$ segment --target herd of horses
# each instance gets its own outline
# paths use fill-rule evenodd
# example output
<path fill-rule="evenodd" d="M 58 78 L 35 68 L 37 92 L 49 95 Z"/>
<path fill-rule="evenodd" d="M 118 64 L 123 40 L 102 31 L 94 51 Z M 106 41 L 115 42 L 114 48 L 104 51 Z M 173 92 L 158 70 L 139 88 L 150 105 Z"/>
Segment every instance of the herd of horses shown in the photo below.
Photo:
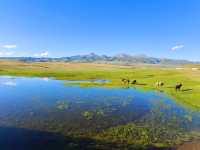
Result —
<path fill-rule="evenodd" d="M 138 84 L 137 80 L 132 80 L 132 81 L 129 79 L 123 78 L 120 80 L 124 83 L 123 84 L 127 85 L 132 84 L 132 85 L 136 85 L 136 84 L 140 85 L 142 84 Z M 177 83 L 174 87 L 176 91 L 180 91 L 183 85 L 182 83 Z M 160 87 L 164 86 L 164 82 L 160 81 L 159 81 L 155 83 L 155 86 Z"/>

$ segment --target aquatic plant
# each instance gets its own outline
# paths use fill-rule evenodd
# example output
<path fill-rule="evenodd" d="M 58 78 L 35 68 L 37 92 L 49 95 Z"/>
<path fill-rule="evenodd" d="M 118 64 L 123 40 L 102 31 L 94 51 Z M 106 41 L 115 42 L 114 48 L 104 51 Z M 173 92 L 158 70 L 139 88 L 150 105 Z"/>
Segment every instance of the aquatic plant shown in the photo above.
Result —
<path fill-rule="evenodd" d="M 189 132 L 185 132 L 184 130 L 175 128 L 171 128 L 164 126 L 157 128 L 151 128 L 153 127 L 146 124 L 147 125 L 140 125 L 132 123 L 129 123 L 125 125 L 121 125 L 107 129 L 100 133 L 96 136 L 96 139 L 101 140 L 113 142 L 120 143 L 120 142 L 129 144 L 138 145 L 144 146 L 144 148 L 150 146 L 148 145 L 152 145 L 156 147 L 171 147 L 182 143 L 196 137 L 197 133 Z M 199 136 L 200 134 L 200 133 L 198 133 Z"/>
<path fill-rule="evenodd" d="M 99 116 L 104 116 L 105 114 L 103 110 L 101 108 L 100 110 L 96 110 L 96 115 Z"/>
<path fill-rule="evenodd" d="M 157 147 L 172 147 L 174 146 L 190 140 L 194 138 L 198 138 L 200 136 L 200 132 L 198 131 L 195 132 L 190 130 L 187 128 L 192 120 L 192 118 L 191 114 L 187 113 L 188 114 L 179 116 L 170 104 L 166 105 L 165 104 L 163 100 L 158 101 L 160 100 L 154 102 L 151 110 L 147 113 L 137 121 L 128 123 L 124 125 L 118 125 L 104 130 L 98 134 L 96 136 L 97 139 L 102 140 L 109 141 L 117 143 L 121 143 L 119 142 L 135 145 L 142 145 L 144 149 L 148 147 L 151 145 Z"/>
<path fill-rule="evenodd" d="M 88 120 L 90 120 L 94 118 L 95 117 L 100 117 L 105 116 L 105 113 L 103 109 L 95 109 L 97 110 L 90 111 L 86 111 L 81 114 Z"/>
<path fill-rule="evenodd" d="M 89 120 L 93 119 L 94 115 L 94 113 L 90 111 L 86 111 L 82 113 L 83 116 L 88 120 Z"/>
<path fill-rule="evenodd" d="M 70 104 L 64 101 L 57 101 L 56 104 L 56 108 L 60 110 L 66 110 L 70 108 Z"/>

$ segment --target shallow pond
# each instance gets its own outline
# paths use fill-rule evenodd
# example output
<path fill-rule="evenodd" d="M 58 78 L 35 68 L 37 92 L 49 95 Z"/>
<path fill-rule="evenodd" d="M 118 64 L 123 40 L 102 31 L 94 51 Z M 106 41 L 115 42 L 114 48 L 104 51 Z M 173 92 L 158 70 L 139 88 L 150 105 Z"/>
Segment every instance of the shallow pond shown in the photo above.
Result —
<path fill-rule="evenodd" d="M 34 145 L 35 139 L 39 139 L 40 144 L 44 146 L 44 143 L 50 143 L 56 139 L 56 144 L 50 146 L 48 149 L 55 147 L 65 147 L 73 149 L 87 147 L 86 149 L 105 149 L 113 145 L 109 142 L 115 142 L 133 138 L 138 135 L 143 140 L 138 140 L 137 144 L 152 145 L 160 144 L 172 146 L 191 139 L 198 137 L 200 129 L 200 112 L 191 110 L 178 104 L 163 93 L 156 91 L 143 91 L 132 88 L 112 88 L 90 87 L 84 88 L 77 86 L 68 86 L 64 84 L 66 81 L 57 80 L 46 78 L 36 78 L 18 77 L 0 76 L 0 140 L 0 146 L 6 143 L 13 142 L 21 148 L 25 145 Z M 56 136 L 70 137 L 66 147 L 64 139 Z M 29 136 L 30 141 L 24 140 L 24 137 L 19 135 Z M 107 146 L 103 147 L 102 140 L 106 140 Z M 132 133 L 131 129 L 135 130 L 139 128 L 138 133 Z M 167 141 L 158 141 L 162 137 Z M 132 137 L 125 131 L 135 135 Z M 195 132 L 195 135 L 185 136 Z M 144 137 L 148 136 L 147 140 L 143 141 Z M 93 139 L 101 141 L 100 143 L 96 144 L 98 142 Z M 57 135 L 52 135 L 52 139 L 49 137 L 54 133 Z M 14 140 L 10 137 L 20 140 L 18 141 Z M 121 128 L 123 128 L 123 132 L 121 133 Z M 72 137 L 75 138 L 75 144 Z M 81 141 L 84 136 L 84 142 Z M 140 131 L 143 133 L 140 136 Z M 126 144 L 126 141 L 121 142 Z M 88 145 L 88 139 L 90 147 Z"/>

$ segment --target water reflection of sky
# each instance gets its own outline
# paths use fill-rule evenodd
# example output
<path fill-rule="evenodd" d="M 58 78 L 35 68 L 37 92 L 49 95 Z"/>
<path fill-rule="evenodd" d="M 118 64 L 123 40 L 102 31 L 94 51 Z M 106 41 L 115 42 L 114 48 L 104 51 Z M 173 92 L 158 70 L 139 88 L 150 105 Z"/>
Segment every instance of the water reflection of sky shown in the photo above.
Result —
<path fill-rule="evenodd" d="M 15 78 L 6 76 L 2 77 L 0 79 L 0 85 L 5 86 L 17 86 L 17 84 Z"/>

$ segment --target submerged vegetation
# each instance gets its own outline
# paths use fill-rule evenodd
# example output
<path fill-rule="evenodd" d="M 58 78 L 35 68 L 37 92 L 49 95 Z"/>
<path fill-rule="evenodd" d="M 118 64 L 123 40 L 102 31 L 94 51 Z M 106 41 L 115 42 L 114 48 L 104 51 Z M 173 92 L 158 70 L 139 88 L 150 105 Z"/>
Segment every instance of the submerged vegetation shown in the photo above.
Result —
<path fill-rule="evenodd" d="M 56 108 L 60 110 L 66 110 L 70 108 L 70 104 L 64 101 L 57 101 L 56 104 Z"/>
<path fill-rule="evenodd" d="M 200 132 L 198 131 L 192 131 L 188 128 L 187 124 L 191 121 L 192 117 L 191 115 L 181 116 L 176 116 L 179 115 L 172 111 L 169 111 L 167 114 L 166 111 L 170 109 L 171 106 L 164 103 L 160 100 L 153 104 L 154 105 L 150 111 L 150 112 L 145 115 L 140 119 L 134 122 L 131 122 L 124 125 L 120 125 L 103 130 L 103 131 L 96 135 L 95 139 L 113 142 L 125 143 L 128 145 L 136 146 L 137 145 L 141 147 L 138 149 L 147 149 L 150 147 L 158 147 L 163 148 L 168 147 L 173 147 L 174 145 L 178 145 L 185 142 L 185 141 L 189 141 L 196 138 L 200 136 Z"/>
<path fill-rule="evenodd" d="M 86 111 L 81 114 L 88 120 L 90 120 L 94 118 L 95 117 L 100 117 L 104 116 L 104 114 L 103 110 L 98 110 L 94 111 Z"/>
<path fill-rule="evenodd" d="M 160 127 L 156 129 L 151 127 L 152 126 L 144 125 L 139 125 L 132 123 L 128 123 L 130 124 L 122 125 L 118 126 L 107 129 L 100 133 L 96 136 L 96 139 L 101 140 L 113 142 L 125 143 L 128 145 L 136 146 L 134 145 L 140 145 L 140 149 L 146 149 L 149 147 L 158 147 L 162 148 L 169 147 L 173 147 L 174 145 L 178 145 L 185 142 L 190 140 L 200 135 L 196 132 L 185 132 L 184 130 L 175 128 L 168 128 L 165 126 Z"/>
<path fill-rule="evenodd" d="M 90 120 L 94 117 L 94 113 L 89 111 L 86 111 L 81 114 L 87 119 Z"/>

